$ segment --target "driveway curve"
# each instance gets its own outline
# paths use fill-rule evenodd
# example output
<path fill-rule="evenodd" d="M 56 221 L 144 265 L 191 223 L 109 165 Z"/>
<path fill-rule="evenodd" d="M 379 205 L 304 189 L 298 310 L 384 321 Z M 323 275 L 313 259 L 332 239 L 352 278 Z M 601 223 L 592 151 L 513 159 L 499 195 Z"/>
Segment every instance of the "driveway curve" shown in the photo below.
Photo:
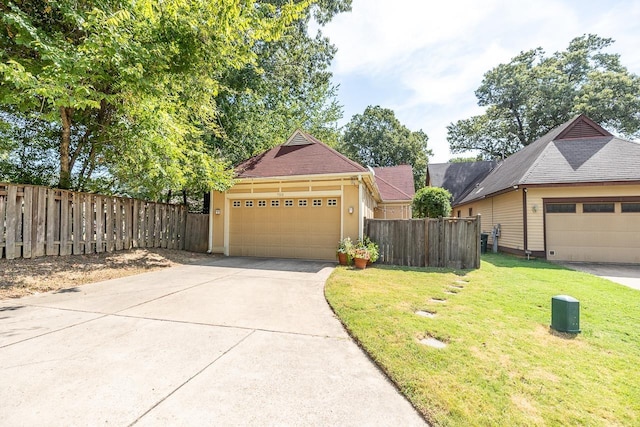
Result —
<path fill-rule="evenodd" d="M 189 265 L 13 300 L 0 301 L 0 417 L 3 425 L 328 425 L 424 425 L 424 421 L 348 336 L 324 299 L 323 286 L 333 267 L 332 263 L 258 258 L 214 258 L 196 265 Z"/>

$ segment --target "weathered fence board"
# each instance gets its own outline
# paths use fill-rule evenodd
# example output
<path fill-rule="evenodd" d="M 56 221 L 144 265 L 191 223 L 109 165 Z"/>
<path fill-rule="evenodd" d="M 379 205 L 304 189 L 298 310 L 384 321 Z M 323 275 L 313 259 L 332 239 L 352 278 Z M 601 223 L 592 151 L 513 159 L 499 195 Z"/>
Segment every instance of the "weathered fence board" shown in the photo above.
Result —
<path fill-rule="evenodd" d="M 185 249 L 194 252 L 206 252 L 208 249 L 209 216 L 208 214 L 199 214 L 189 213 L 186 218 Z"/>
<path fill-rule="evenodd" d="M 367 219 L 365 223 L 365 234 L 378 244 L 380 249 L 380 263 L 385 264 L 422 267 L 444 267 L 458 269 L 480 268 L 480 221 L 478 216 L 472 218 L 453 218 L 393 220 Z"/>
<path fill-rule="evenodd" d="M 9 259 L 38 257 L 48 255 L 64 255 L 107 252 L 138 247 L 173 247 L 183 249 L 185 245 L 185 230 L 187 211 L 185 206 L 156 203 L 139 200 L 89 194 L 36 186 L 0 183 L 0 256 Z"/>
<path fill-rule="evenodd" d="M 14 259 L 16 251 L 16 225 L 18 214 L 16 210 L 17 202 L 17 188 L 9 188 L 7 192 L 6 215 L 7 215 L 6 226 L 6 232 L 5 251 L 7 259 Z"/>

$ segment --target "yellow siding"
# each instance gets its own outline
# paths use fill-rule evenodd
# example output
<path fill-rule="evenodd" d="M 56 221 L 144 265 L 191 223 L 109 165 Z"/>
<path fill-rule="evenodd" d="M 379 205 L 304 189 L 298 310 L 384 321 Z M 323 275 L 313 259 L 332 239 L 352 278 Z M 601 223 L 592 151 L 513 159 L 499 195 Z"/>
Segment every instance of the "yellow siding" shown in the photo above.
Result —
<path fill-rule="evenodd" d="M 452 209 L 452 216 L 458 216 L 458 210 L 460 213 L 460 217 L 465 217 L 469 216 L 469 209 L 472 209 L 471 216 L 481 215 L 481 232 L 484 233 L 491 234 L 491 231 L 494 225 L 493 218 L 493 199 L 484 199 L 476 202 L 458 206 Z M 491 236 L 488 241 L 491 243 Z"/>
<path fill-rule="evenodd" d="M 225 200 L 225 194 L 217 191 L 212 191 L 212 205 L 210 211 L 210 215 L 213 215 L 213 242 L 212 253 L 224 253 L 224 222 L 226 213 Z M 220 214 L 216 216 L 216 209 L 220 209 Z"/>
<path fill-rule="evenodd" d="M 499 240 L 499 246 L 520 250 L 524 250 L 523 219 L 523 212 L 522 191 L 518 190 L 494 197 L 493 216 L 493 222 L 496 224 L 501 224 L 501 236 Z"/>
<path fill-rule="evenodd" d="M 320 185 L 322 186 L 316 185 L 312 185 L 312 191 L 323 191 L 336 190 L 340 190 L 342 186 L 338 185 Z"/>
<path fill-rule="evenodd" d="M 343 190 L 344 200 L 342 208 L 343 210 L 343 238 L 350 237 L 353 241 L 359 237 L 359 228 L 360 204 L 358 199 L 359 193 L 357 181 L 355 185 L 349 183 L 345 184 Z M 349 214 L 349 208 L 353 208 L 353 213 Z"/>
<path fill-rule="evenodd" d="M 500 224 L 501 228 L 501 235 L 499 239 L 499 246 L 520 250 L 524 250 L 523 231 L 522 204 L 522 193 L 520 189 L 490 198 L 463 205 L 456 206 L 453 210 L 453 214 L 457 216 L 457 210 L 461 211 L 461 216 L 465 217 L 469 215 L 469 208 L 472 208 L 472 216 L 481 215 L 481 232 L 489 234 L 489 244 L 493 243 L 491 236 L 491 231 L 496 224 Z"/>
<path fill-rule="evenodd" d="M 412 215 L 411 208 L 411 202 L 405 203 L 379 203 L 374 211 L 374 217 L 377 219 L 411 219 Z"/>

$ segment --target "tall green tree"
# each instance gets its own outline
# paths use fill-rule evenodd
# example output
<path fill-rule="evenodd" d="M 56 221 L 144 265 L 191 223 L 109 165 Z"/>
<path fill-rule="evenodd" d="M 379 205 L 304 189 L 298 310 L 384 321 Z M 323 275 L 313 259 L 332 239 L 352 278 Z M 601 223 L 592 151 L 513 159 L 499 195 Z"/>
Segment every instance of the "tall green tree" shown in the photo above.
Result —
<path fill-rule="evenodd" d="M 319 0 L 287 28 L 282 38 L 266 43 L 255 44 L 253 49 L 257 60 L 240 69 L 230 69 L 223 79 L 224 86 L 216 100 L 220 110 L 219 122 L 222 132 L 210 135 L 211 144 L 218 149 L 225 158 L 236 163 L 283 142 L 297 128 L 307 131 L 328 144 L 335 145 L 340 137 L 337 122 L 343 115 L 337 100 L 337 88 L 331 82 L 332 75 L 329 68 L 336 50 L 320 30 L 313 36 L 309 34 L 309 25 L 313 17 L 321 25 L 328 22 L 337 13 L 350 10 L 352 0 Z M 286 0 L 265 0 L 280 8 Z"/>
<path fill-rule="evenodd" d="M 111 181 L 109 185 L 119 191 L 155 197 L 168 188 L 223 187 L 229 183 L 231 176 L 226 163 L 220 160 L 202 141 L 203 131 L 215 132 L 217 115 L 216 98 L 221 89 L 223 75 L 231 69 L 240 69 L 256 61 L 255 44 L 276 41 L 308 6 L 307 2 L 276 5 L 251 0 L 166 0 L 162 2 L 115 0 L 0 0 L 0 108 L 10 116 L 3 115 L 5 126 L 16 126 L 20 121 L 11 117 L 12 113 L 33 123 L 49 123 L 43 127 L 31 126 L 31 132 L 49 131 L 50 124 L 58 128 L 56 144 L 59 185 L 63 188 L 84 188 L 95 174 Z"/>
<path fill-rule="evenodd" d="M 640 77 L 628 71 L 621 63 L 619 54 L 605 52 L 613 43 L 613 39 L 603 38 L 596 35 L 586 35 L 573 39 L 566 50 L 549 56 L 540 48 L 521 53 L 506 64 L 501 64 L 486 73 L 480 86 L 475 92 L 479 105 L 487 108 L 484 114 L 461 120 L 448 126 L 448 139 L 452 153 L 461 153 L 471 150 L 478 150 L 484 158 L 498 158 L 512 154 L 577 114 L 583 113 L 613 131 L 629 137 L 637 137 L 640 133 Z"/>
<path fill-rule="evenodd" d="M 427 148 L 428 137 L 422 130 L 411 131 L 397 119 L 393 110 L 382 108 L 378 106 L 368 106 L 362 114 L 357 114 L 345 125 L 343 137 L 339 147 L 340 151 L 352 159 L 364 165 L 379 167 L 394 166 L 408 163 L 413 169 L 415 188 L 424 187 L 428 157 L 433 153 Z"/>

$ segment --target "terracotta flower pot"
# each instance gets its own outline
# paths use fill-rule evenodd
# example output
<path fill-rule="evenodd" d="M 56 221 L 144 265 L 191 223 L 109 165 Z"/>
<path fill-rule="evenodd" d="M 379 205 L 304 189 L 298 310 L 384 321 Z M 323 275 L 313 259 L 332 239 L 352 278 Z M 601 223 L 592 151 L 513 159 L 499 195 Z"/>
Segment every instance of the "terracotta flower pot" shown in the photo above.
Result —
<path fill-rule="evenodd" d="M 367 265 L 367 261 L 369 260 L 362 258 L 354 258 L 354 263 L 356 268 L 363 269 L 365 269 Z"/>
<path fill-rule="evenodd" d="M 343 265 L 344 266 L 348 265 L 348 258 L 346 253 L 337 253 L 338 257 L 339 265 Z"/>

